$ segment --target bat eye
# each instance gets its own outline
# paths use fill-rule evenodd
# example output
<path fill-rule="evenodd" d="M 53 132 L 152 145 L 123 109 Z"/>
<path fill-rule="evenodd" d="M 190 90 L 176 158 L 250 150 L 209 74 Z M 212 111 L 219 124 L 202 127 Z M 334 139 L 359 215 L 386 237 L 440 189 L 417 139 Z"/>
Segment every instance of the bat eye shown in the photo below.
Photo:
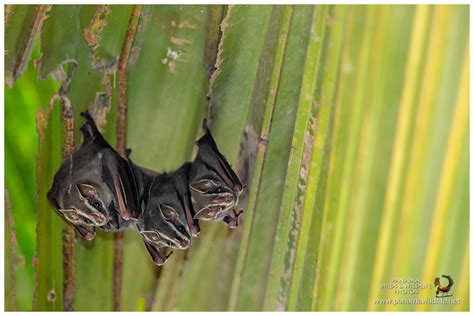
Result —
<path fill-rule="evenodd" d="M 186 232 L 185 228 L 183 226 L 179 226 L 178 229 L 178 230 L 180 233 L 185 234 Z"/>

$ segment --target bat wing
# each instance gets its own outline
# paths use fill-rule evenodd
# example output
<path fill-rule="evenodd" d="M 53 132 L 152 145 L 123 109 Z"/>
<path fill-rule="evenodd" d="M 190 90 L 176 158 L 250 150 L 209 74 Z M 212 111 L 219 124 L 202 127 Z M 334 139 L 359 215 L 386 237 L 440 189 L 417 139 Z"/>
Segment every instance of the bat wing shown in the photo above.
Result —
<path fill-rule="evenodd" d="M 82 147 L 83 147 L 91 143 L 95 143 L 98 148 L 108 148 L 114 150 L 110 145 L 104 138 L 98 129 L 96 124 L 91 116 L 88 112 L 83 112 L 79 114 L 85 118 L 84 124 L 83 124 L 80 129 L 83 135 L 83 140 Z"/>
<path fill-rule="evenodd" d="M 123 219 L 127 220 L 132 219 L 137 219 L 140 214 L 139 194 L 136 180 L 133 172 L 131 163 L 118 155 L 114 150 L 105 150 L 103 154 L 103 169 L 105 181 L 111 181 L 110 186 L 115 195 L 119 212 Z"/>
<path fill-rule="evenodd" d="M 175 186 L 179 195 L 181 200 L 182 200 L 187 222 L 192 236 L 195 237 L 199 236 L 200 230 L 198 219 L 194 219 L 195 212 L 192 206 L 189 190 L 189 181 L 192 163 L 185 163 L 176 173 L 174 177 Z"/>

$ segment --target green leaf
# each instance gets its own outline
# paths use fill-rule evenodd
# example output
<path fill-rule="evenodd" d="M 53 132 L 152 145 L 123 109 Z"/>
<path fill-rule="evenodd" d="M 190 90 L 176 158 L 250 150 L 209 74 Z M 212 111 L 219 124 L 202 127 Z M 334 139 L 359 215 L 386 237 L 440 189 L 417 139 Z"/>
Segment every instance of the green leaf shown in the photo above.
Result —
<path fill-rule="evenodd" d="M 279 28 L 278 41 L 276 47 L 274 64 L 272 72 L 269 90 L 265 106 L 265 110 L 262 124 L 261 137 L 262 141 L 259 145 L 255 166 L 255 170 L 250 187 L 254 189 L 249 193 L 249 199 L 246 211 L 245 220 L 242 233 L 242 237 L 233 277 L 229 305 L 229 310 L 235 310 L 242 280 L 241 276 L 243 271 L 249 246 L 251 229 L 254 217 L 255 205 L 260 187 L 260 181 L 262 177 L 262 170 L 266 153 L 266 147 L 265 142 L 269 134 L 275 107 L 276 97 L 279 86 L 282 67 L 293 9 L 289 6 L 285 6 L 281 11 L 281 20 Z"/>
<path fill-rule="evenodd" d="M 41 49 L 42 53 L 38 68 L 40 79 L 45 79 L 48 75 L 53 74 L 58 79 L 62 78 L 60 74 L 54 73 L 59 69 L 58 67 L 64 64 L 77 64 L 77 46 L 82 34 L 79 16 L 81 10 L 81 6 L 73 5 L 65 6 L 53 5 L 43 26 L 41 37 Z"/>
<path fill-rule="evenodd" d="M 86 5 L 81 13 L 88 22 L 88 26 L 84 29 L 83 33 L 88 45 L 91 49 L 91 61 L 93 69 L 107 67 L 116 62 L 120 53 L 127 29 L 132 9 L 132 5 L 102 5 L 97 6 L 92 19 L 87 19 L 90 13 L 85 15 L 85 11 L 89 11 Z"/>
<path fill-rule="evenodd" d="M 301 220 L 301 214 L 303 206 L 302 200 L 306 186 L 310 157 L 315 136 L 316 118 L 312 115 L 318 71 L 322 53 L 322 47 L 324 42 L 327 8 L 323 6 L 314 6 L 310 23 L 305 28 L 309 34 L 302 78 L 298 99 L 297 109 L 291 147 L 285 181 L 278 222 L 277 231 L 273 248 L 269 277 L 265 293 L 264 309 L 275 310 L 284 310 L 287 299 L 289 281 L 287 276 L 291 271 L 293 262 L 297 236 Z M 298 273 L 297 268 L 293 272 Z"/>
<path fill-rule="evenodd" d="M 120 303 L 123 310 L 440 310 L 469 310 L 469 7 L 465 5 L 355 6 L 281 6 L 257 5 L 201 6 L 142 6 L 136 34 L 128 31 L 130 17 L 137 7 L 112 5 L 32 6 L 9 5 L 5 9 L 5 80 L 14 87 L 5 91 L 5 173 L 13 220 L 6 223 L 6 274 L 16 277 L 6 280 L 6 308 L 15 309 L 14 294 L 20 311 L 31 309 L 31 293 L 35 285 L 35 310 L 63 310 L 63 297 L 63 222 L 45 198 L 61 159 L 64 134 L 57 97 L 71 102 L 74 110 L 75 145 L 80 145 L 81 110 L 91 110 L 109 143 L 117 145 L 117 104 L 127 105 L 127 143 L 135 163 L 160 172 L 173 171 L 197 152 L 194 142 L 202 133 L 201 124 L 206 117 L 218 145 L 246 186 L 239 205 L 246 210 L 238 228 L 231 231 L 221 223 L 203 222 L 200 235 L 188 251 L 176 251 L 162 268 L 154 266 L 136 230 L 125 233 L 122 279 L 114 274 L 114 235 L 99 232 L 94 242 L 76 242 L 74 310 L 112 310 Z M 389 304 L 383 299 L 428 299 L 436 296 L 433 278 L 448 274 L 456 282 L 450 293 L 460 304 Z M 409 277 L 431 286 L 409 295 L 382 288 L 394 279 Z M 37 71 L 29 60 L 36 38 L 40 37 L 41 57 Z M 38 113 L 39 140 L 33 128 L 37 110 L 46 105 L 56 91 L 49 108 Z M 37 247 L 35 284 L 30 261 Z M 123 283 L 121 297 L 114 297 L 116 280 Z M 34 182 L 34 150 L 37 142 L 39 146 Z M 59 83 L 35 80 L 52 75 Z M 19 244 L 11 251 L 14 230 Z M 15 257 L 23 252 L 26 266 Z M 129 57 L 127 41 L 134 40 Z"/>
<path fill-rule="evenodd" d="M 305 56 L 306 52 L 309 33 L 302 30 L 311 22 L 312 11 L 305 7 L 295 7 L 292 12 L 288 35 L 285 26 L 282 27 L 283 36 L 287 36 L 286 45 L 282 67 L 278 76 L 273 80 L 279 80 L 277 91 L 274 91 L 276 99 L 268 137 L 268 142 L 259 186 L 253 189 L 259 189 L 255 204 L 251 231 L 244 267 L 242 271 L 240 290 L 235 309 L 240 310 L 258 310 L 263 308 L 263 301 L 265 293 L 265 286 L 268 279 L 269 266 L 271 261 L 273 243 L 284 184 L 284 178 L 286 173 L 293 129 L 295 122 L 298 97 L 300 93 L 301 79 L 300 73 L 304 70 L 304 59 L 300 56 Z M 277 198 L 268 198 L 274 194 Z M 255 229 L 258 227 L 265 227 L 265 229 Z M 244 220 L 244 227 L 248 224 Z M 289 12 L 284 15 L 288 18 Z"/>
<path fill-rule="evenodd" d="M 324 64 L 320 66 L 321 73 L 318 75 L 321 77 L 320 90 L 315 96 L 317 125 L 306 189 L 307 192 L 313 192 L 313 194 L 306 194 L 304 198 L 304 206 L 301 221 L 301 227 L 297 243 L 289 294 L 288 305 L 288 310 L 311 310 L 318 255 L 318 251 L 322 221 L 321 205 L 324 205 L 324 194 L 326 187 L 330 147 L 329 146 L 333 130 L 335 94 L 337 86 L 338 73 L 342 48 L 343 29 L 346 9 L 344 6 L 332 6 L 326 19 L 332 21 L 328 30 Z"/>
<path fill-rule="evenodd" d="M 36 247 L 36 232 L 35 228 L 36 222 L 36 154 L 38 143 L 38 137 L 36 131 L 36 110 L 42 107 L 46 107 L 51 96 L 59 86 L 51 80 L 37 82 L 37 73 L 33 68 L 33 59 L 40 55 L 37 44 L 29 66 L 11 89 L 5 86 L 5 97 L 9 104 L 5 108 L 5 182 L 11 203 L 12 215 L 14 219 L 16 236 L 20 253 L 24 256 L 24 264 L 19 265 L 16 271 L 17 301 L 19 310 L 32 310 L 34 279 L 34 273 L 32 262 Z"/>
<path fill-rule="evenodd" d="M 21 76 L 27 66 L 34 46 L 34 42 L 43 22 L 47 8 L 45 5 L 40 6 L 24 5 L 11 5 L 6 7 L 5 40 L 5 82 L 11 87 L 19 76 Z"/>
<path fill-rule="evenodd" d="M 11 212 L 11 206 L 8 195 L 8 193 L 5 189 L 4 199 L 5 197 L 5 209 L 4 213 L 5 229 L 4 249 L 5 253 L 5 260 L 4 275 L 6 276 L 5 281 L 5 311 L 13 311 L 17 310 L 16 293 L 16 279 L 15 274 L 16 264 L 15 259 L 16 261 L 14 249 L 17 243 L 14 229 L 12 213 Z"/>
<path fill-rule="evenodd" d="M 62 243 L 62 229 L 65 225 L 62 218 L 58 215 L 56 210 L 51 206 L 47 198 L 47 192 L 51 188 L 53 177 L 60 165 L 62 154 L 62 141 L 57 141 L 62 139 L 63 130 L 61 127 L 61 108 L 58 101 L 53 99 L 48 109 L 44 110 L 40 109 L 37 115 L 37 126 L 39 141 L 39 145 L 37 157 L 37 180 L 38 184 L 37 207 L 37 251 L 34 264 L 35 270 L 35 293 L 33 305 L 33 309 L 38 311 L 53 310 L 62 310 L 63 305 L 62 296 L 63 298 Z"/>

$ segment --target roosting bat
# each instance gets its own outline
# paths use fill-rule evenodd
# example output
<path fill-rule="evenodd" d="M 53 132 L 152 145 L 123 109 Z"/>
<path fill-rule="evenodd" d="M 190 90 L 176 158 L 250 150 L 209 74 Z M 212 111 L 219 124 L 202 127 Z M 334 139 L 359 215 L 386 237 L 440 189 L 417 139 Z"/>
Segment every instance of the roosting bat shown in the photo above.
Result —
<path fill-rule="evenodd" d="M 156 265 L 163 265 L 172 252 L 167 255 L 161 249 L 165 247 L 179 249 L 187 249 L 191 244 L 191 236 L 197 236 L 199 233 L 199 227 L 197 221 L 192 218 L 193 214 L 192 212 L 188 186 L 188 182 L 191 165 L 188 162 L 175 172 L 160 174 L 154 177 L 149 187 L 145 200 L 145 206 L 142 220 L 139 221 L 137 227 L 150 254 Z"/>
<path fill-rule="evenodd" d="M 243 211 L 236 212 L 235 209 L 241 193 L 244 187 L 226 159 L 219 151 L 209 129 L 205 128 L 206 134 L 196 142 L 199 148 L 197 156 L 193 163 L 189 181 L 189 185 L 192 198 L 192 202 L 195 213 L 194 218 L 199 220 L 214 221 L 223 221 L 231 228 L 237 227 L 239 223 L 239 218 Z"/>
<path fill-rule="evenodd" d="M 144 190 L 144 180 L 135 177 L 142 177 L 142 172 L 129 159 L 122 158 L 107 142 L 100 133 L 90 115 L 86 112 L 80 114 L 87 120 L 81 128 L 83 135 L 83 142 L 80 148 L 64 160 L 54 178 L 52 187 L 47 195 L 49 200 L 59 213 L 74 226 L 84 239 L 91 240 L 95 235 L 95 226 L 107 231 L 119 231 L 132 227 L 133 223 L 129 219 L 138 219 L 141 213 L 140 192 Z"/>

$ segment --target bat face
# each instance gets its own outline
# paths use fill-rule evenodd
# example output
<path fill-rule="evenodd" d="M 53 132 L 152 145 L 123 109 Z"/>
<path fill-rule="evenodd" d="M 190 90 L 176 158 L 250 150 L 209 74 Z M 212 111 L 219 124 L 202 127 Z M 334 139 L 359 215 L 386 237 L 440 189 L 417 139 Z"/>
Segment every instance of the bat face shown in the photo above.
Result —
<path fill-rule="evenodd" d="M 137 227 L 148 250 L 152 258 L 157 265 L 161 265 L 165 263 L 170 254 L 166 257 L 162 252 L 161 248 L 187 249 L 191 244 L 191 232 L 186 214 L 185 198 L 180 193 L 179 187 L 176 186 L 176 173 L 162 174 L 154 177 L 149 188 L 142 219 Z"/>
<path fill-rule="evenodd" d="M 193 205 L 200 207 L 195 210 L 196 214 L 195 217 L 204 220 L 213 221 L 220 220 L 228 214 L 235 206 L 238 201 L 238 195 L 231 189 L 227 185 L 213 170 L 207 169 L 203 163 L 197 167 L 197 173 L 202 174 L 203 176 L 195 178 L 193 182 L 189 185 L 193 199 Z"/>
<path fill-rule="evenodd" d="M 151 241 L 158 244 L 178 249 L 187 249 L 191 244 L 191 236 L 185 213 L 183 202 L 178 193 L 173 181 L 172 174 L 164 174 L 156 177 L 153 181 L 149 190 L 149 197 L 145 209 L 143 218 L 144 222 L 142 233 Z"/>
<path fill-rule="evenodd" d="M 112 196 L 111 192 L 104 183 L 95 181 L 88 179 L 94 179 L 94 174 L 81 173 L 81 177 L 74 172 L 68 173 L 74 165 L 75 156 L 65 160 L 65 161 L 56 175 L 52 188 L 48 193 L 48 198 L 55 208 L 67 221 L 73 225 L 84 239 L 91 240 L 95 235 L 95 231 L 94 227 L 99 227 L 107 224 L 110 214 L 107 205 L 111 203 Z"/>
<path fill-rule="evenodd" d="M 194 218 L 201 220 L 212 221 L 225 221 L 230 227 L 234 227 L 238 225 L 238 217 L 240 214 L 235 213 L 235 208 L 238 202 L 240 194 L 243 190 L 243 186 L 235 173 L 223 155 L 219 151 L 215 142 L 209 130 L 206 130 L 206 134 L 197 142 L 199 149 L 196 159 L 193 163 L 189 181 L 189 186 L 192 198 L 192 202 L 195 212 Z"/>

